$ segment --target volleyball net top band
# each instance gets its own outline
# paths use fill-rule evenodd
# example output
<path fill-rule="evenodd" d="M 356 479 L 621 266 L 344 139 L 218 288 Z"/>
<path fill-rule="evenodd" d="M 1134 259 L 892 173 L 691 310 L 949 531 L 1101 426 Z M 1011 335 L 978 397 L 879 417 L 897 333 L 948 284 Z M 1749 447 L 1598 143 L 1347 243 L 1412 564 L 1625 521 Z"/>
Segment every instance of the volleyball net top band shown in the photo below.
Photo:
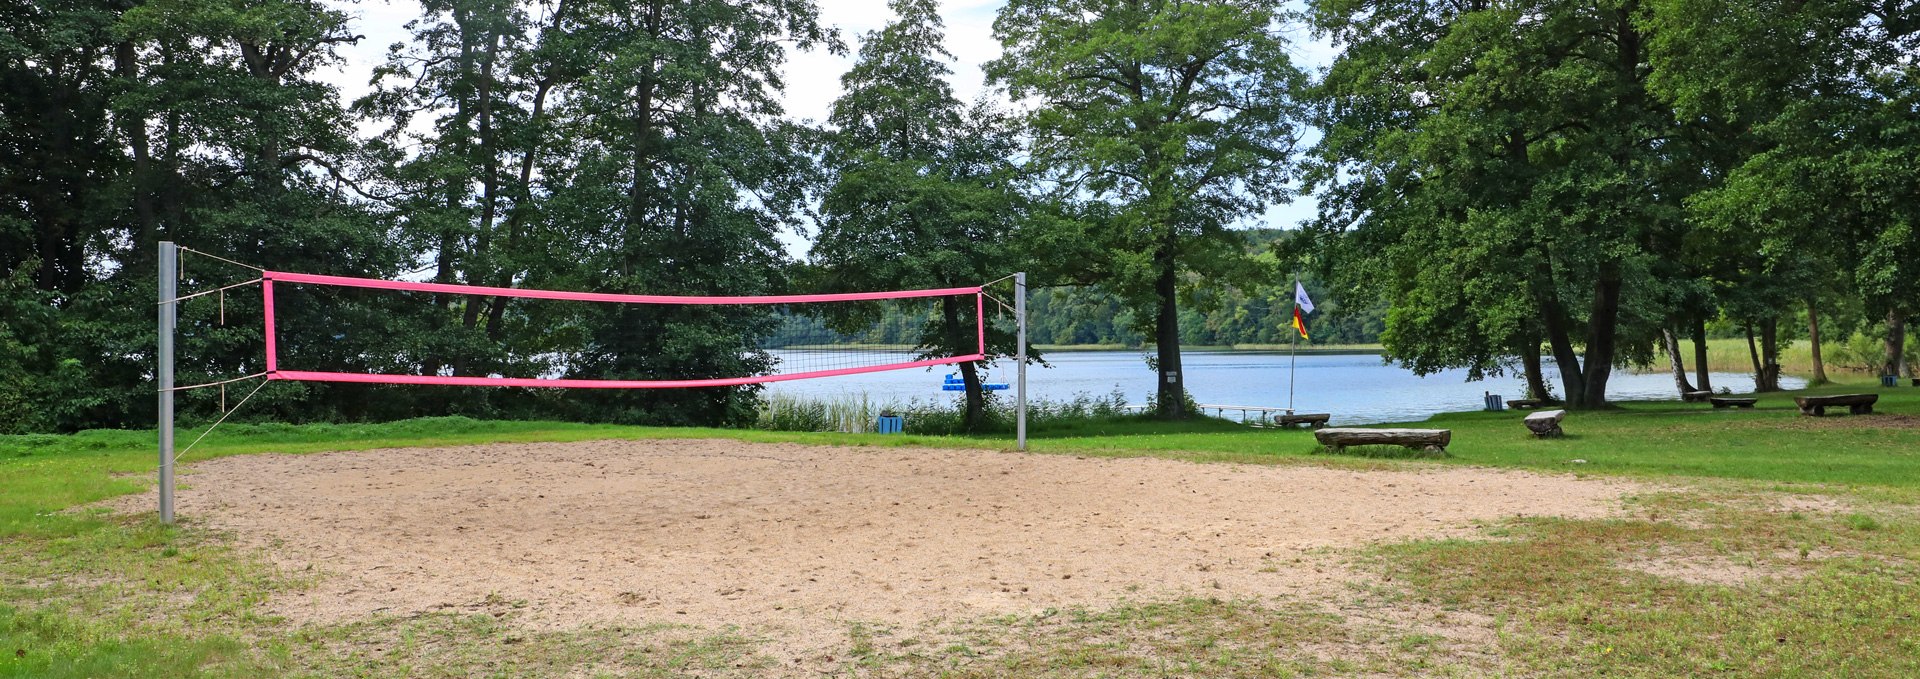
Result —
<path fill-rule="evenodd" d="M 681 296 L 580 292 L 401 281 L 270 271 L 263 271 L 260 280 L 263 293 L 266 378 L 272 380 L 426 385 L 561 388 L 676 388 L 733 386 L 963 363 L 984 360 L 986 326 L 985 297 L 982 286 L 881 292 L 751 296 Z M 971 354 L 785 373 L 698 379 L 657 379 L 641 380 L 390 374 L 280 369 L 278 356 L 274 288 L 277 283 L 493 297 L 628 304 L 673 305 L 746 305 L 769 306 L 824 303 L 869 302 L 921 298 L 973 296 L 976 346 Z"/>

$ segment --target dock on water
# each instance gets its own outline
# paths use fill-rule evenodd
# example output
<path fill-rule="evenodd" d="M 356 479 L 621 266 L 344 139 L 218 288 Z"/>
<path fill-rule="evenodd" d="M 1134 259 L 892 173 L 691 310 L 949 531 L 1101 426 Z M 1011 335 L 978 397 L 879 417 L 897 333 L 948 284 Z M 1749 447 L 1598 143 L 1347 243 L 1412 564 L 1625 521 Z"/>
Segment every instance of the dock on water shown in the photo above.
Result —
<path fill-rule="evenodd" d="M 1238 422 L 1256 428 L 1289 428 L 1300 425 L 1315 429 L 1323 427 L 1330 421 L 1330 414 L 1322 413 L 1295 413 L 1292 409 L 1275 407 L 1219 404 L 1196 404 L 1196 408 L 1203 413 L 1211 412 L 1216 418 L 1227 419 L 1225 413 L 1234 412 L 1238 414 Z M 1144 412 L 1150 407 L 1146 405 L 1127 405 L 1122 408 L 1129 411 Z"/>

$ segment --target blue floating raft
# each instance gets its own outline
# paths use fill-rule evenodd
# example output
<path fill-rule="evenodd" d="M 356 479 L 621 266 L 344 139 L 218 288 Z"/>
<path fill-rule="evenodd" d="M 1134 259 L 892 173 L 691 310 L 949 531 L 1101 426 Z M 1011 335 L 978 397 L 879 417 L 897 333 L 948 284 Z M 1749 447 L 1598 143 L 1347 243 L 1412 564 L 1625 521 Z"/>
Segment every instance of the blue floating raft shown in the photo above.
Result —
<path fill-rule="evenodd" d="M 944 382 L 942 386 L 942 391 L 957 392 L 965 391 L 965 386 L 964 379 L 954 374 L 947 374 Z M 997 391 L 1009 389 L 1009 384 L 1005 383 L 985 383 L 981 386 L 988 391 Z"/>

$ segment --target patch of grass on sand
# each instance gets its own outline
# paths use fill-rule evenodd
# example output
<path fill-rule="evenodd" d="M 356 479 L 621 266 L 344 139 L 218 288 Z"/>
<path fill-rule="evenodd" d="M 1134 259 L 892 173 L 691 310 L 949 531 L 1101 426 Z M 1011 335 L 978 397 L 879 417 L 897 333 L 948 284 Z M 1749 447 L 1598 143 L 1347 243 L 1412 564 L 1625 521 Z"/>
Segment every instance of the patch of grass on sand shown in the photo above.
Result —
<path fill-rule="evenodd" d="M 1882 530 L 1862 530 L 1847 515 L 1798 511 L 1766 506 L 1770 496 L 1735 491 L 1703 497 L 1693 493 L 1642 498 L 1632 508 L 1633 518 L 1598 521 L 1532 519 L 1502 525 L 1498 540 L 1427 541 L 1379 547 L 1371 551 L 1374 570 L 1405 585 L 1412 596 L 1436 605 L 1476 610 L 1501 620 L 1496 652 L 1523 674 L 1553 676 L 1776 676 L 1920 677 L 1920 528 L 1908 506 L 1894 510 L 1904 517 Z"/>
<path fill-rule="evenodd" d="M 212 533 L 161 526 L 157 521 L 107 518 L 100 509 L 46 515 L 54 529 L 16 531 L 0 539 L 0 676 L 45 677 L 166 676 L 248 677 L 271 675 L 288 666 L 282 643 L 257 637 L 255 631 L 273 621 L 259 606 L 269 594 L 296 589 L 302 584 L 240 555 Z"/>
<path fill-rule="evenodd" d="M 615 625 L 563 630 L 541 630 L 520 624 L 511 614 L 496 610 L 490 613 L 439 613 L 410 617 L 383 617 L 339 625 L 306 627 L 292 633 L 293 656 L 304 672 L 319 676 L 414 677 L 677 676 L 751 676 L 768 671 L 774 661 L 759 653 L 757 641 L 729 629 L 711 631 L 676 625 L 623 626 Z"/>
<path fill-rule="evenodd" d="M 867 630 L 862 638 L 868 650 L 856 667 L 888 674 L 935 675 L 953 677 L 1038 676 L 1148 676 L 1287 677 L 1406 674 L 1413 669 L 1426 676 L 1453 674 L 1470 677 L 1480 673 L 1473 663 L 1446 656 L 1430 634 L 1352 624 L 1343 616 L 1306 602 L 1274 602 L 1189 596 L 1178 600 L 1147 602 L 1125 601 L 1103 609 L 1071 608 L 969 621 L 935 631 L 938 641 L 899 633 L 877 637 Z"/>

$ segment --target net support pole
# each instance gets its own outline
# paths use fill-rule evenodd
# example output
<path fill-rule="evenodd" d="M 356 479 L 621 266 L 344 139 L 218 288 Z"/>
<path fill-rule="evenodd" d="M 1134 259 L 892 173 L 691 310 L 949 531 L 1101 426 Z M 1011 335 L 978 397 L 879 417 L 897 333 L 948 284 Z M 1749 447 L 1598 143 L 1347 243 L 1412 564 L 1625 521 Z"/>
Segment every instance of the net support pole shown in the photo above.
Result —
<path fill-rule="evenodd" d="M 1027 315 L 1026 308 L 1027 298 L 1026 275 L 1023 271 L 1015 274 L 1015 315 L 1017 319 L 1016 370 L 1016 433 L 1018 450 L 1025 451 L 1027 447 Z"/>
<path fill-rule="evenodd" d="M 177 317 L 178 247 L 174 242 L 161 241 L 158 250 L 158 319 L 156 376 L 158 389 L 158 510 L 161 524 L 174 523 L 174 413 L 175 408 L 174 379 L 174 336 Z"/>

